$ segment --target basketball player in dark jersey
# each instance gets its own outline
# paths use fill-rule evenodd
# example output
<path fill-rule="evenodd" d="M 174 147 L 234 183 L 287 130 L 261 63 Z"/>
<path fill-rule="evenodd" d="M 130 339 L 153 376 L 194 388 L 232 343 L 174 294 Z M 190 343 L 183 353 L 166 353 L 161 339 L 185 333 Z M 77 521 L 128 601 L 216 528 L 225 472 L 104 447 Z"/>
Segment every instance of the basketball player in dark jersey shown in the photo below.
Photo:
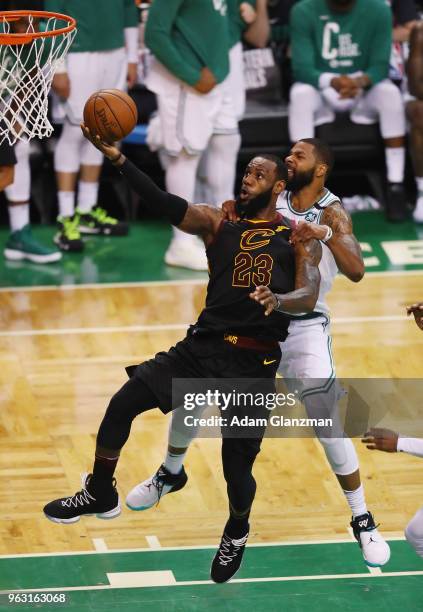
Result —
<path fill-rule="evenodd" d="M 119 499 L 113 474 L 122 448 L 129 437 L 132 421 L 139 414 L 158 406 L 164 414 L 173 409 L 172 379 L 243 379 L 261 392 L 275 392 L 274 381 L 281 354 L 278 342 L 286 338 L 290 315 L 311 312 L 317 300 L 320 278 L 318 268 L 322 247 L 314 240 L 292 246 L 289 241 L 291 223 L 276 212 L 276 198 L 285 188 L 288 170 L 277 157 L 265 155 L 252 159 L 246 168 L 238 201 L 242 222 L 234 223 L 224 220 L 222 211 L 205 205 L 192 205 L 181 198 L 162 191 L 113 146 L 102 142 L 83 128 L 85 136 L 107 156 L 142 199 L 146 207 L 158 212 L 181 230 L 201 236 L 206 246 L 210 275 L 205 306 L 196 323 L 190 327 L 185 338 L 170 349 L 139 365 L 127 368 L 130 378 L 112 398 L 99 428 L 93 472 L 83 477 L 83 489 L 72 496 L 53 501 L 44 507 L 47 518 L 60 523 L 73 523 L 85 514 L 95 514 L 101 518 L 112 518 L 120 514 Z M 229 516 L 220 545 L 212 565 L 211 576 L 215 582 L 224 582 L 230 579 L 240 566 L 249 531 L 248 520 L 256 488 L 252 469 L 266 425 L 255 427 L 253 437 L 230 432 L 230 437 L 222 436 L 222 459 L 229 500 Z M 268 409 L 252 405 L 245 407 L 229 406 L 233 413 L 265 417 Z"/>

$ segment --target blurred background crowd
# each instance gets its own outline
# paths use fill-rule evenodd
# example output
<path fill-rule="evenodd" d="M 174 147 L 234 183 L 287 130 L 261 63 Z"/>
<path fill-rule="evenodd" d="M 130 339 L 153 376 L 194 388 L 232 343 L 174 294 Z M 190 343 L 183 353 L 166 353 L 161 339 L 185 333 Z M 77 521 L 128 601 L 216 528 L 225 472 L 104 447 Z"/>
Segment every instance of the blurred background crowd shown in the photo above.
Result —
<path fill-rule="evenodd" d="M 328 186 L 341 196 L 349 211 L 382 208 L 388 221 L 399 223 L 411 218 L 416 224 L 423 222 L 423 2 L 411 0 L 153 0 L 149 3 L 129 0 L 10 0 L 1 3 L 1 10 L 42 9 L 71 15 L 78 20 L 78 32 L 65 62 L 54 77 L 49 112 L 56 131 L 49 140 L 16 143 L 13 152 L 0 150 L 0 223 L 11 229 L 4 247 L 4 257 L 46 263 L 58 261 L 63 254 L 84 250 L 84 235 L 124 236 L 140 213 L 136 199 L 96 149 L 83 139 L 79 126 L 85 101 L 95 90 L 110 88 L 127 89 L 139 108 L 139 126 L 122 142 L 123 152 L 168 190 L 192 202 L 205 202 L 218 206 L 235 195 L 244 163 L 260 151 L 285 156 L 293 142 L 316 135 L 330 143 L 337 163 Z M 196 270 L 208 269 L 204 248 L 199 239 L 175 230 L 164 263 Z M 31 223 L 58 224 L 53 244 L 41 244 L 31 233 Z"/>

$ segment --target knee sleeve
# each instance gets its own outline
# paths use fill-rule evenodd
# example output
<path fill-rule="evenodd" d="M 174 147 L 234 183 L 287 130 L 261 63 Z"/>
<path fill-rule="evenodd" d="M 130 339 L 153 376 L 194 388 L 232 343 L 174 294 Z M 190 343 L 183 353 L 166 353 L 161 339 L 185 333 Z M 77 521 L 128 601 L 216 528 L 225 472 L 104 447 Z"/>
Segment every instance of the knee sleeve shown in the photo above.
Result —
<path fill-rule="evenodd" d="M 423 507 L 418 510 L 414 516 L 408 524 L 405 530 L 405 536 L 410 545 L 414 548 L 417 554 L 423 558 Z"/>
<path fill-rule="evenodd" d="M 201 407 L 197 406 L 194 410 L 189 411 L 189 412 L 182 407 L 178 408 L 172 412 L 172 416 L 169 428 L 168 443 L 171 446 L 175 448 L 188 448 L 191 442 L 197 435 L 199 427 L 198 425 L 190 426 L 185 425 L 184 420 L 188 414 L 196 418 L 200 418 L 206 407 Z"/>
<path fill-rule="evenodd" d="M 327 438 L 319 437 L 319 440 L 322 445 L 329 463 L 333 471 L 337 475 L 348 475 L 353 473 L 359 469 L 358 457 L 354 446 L 350 438 Z"/>
<path fill-rule="evenodd" d="M 99 429 L 97 437 L 97 445 L 107 448 L 116 449 L 121 449 L 126 442 L 129 436 L 132 422 L 137 415 L 159 405 L 156 397 L 147 385 L 140 378 L 134 377 L 125 383 L 121 389 L 113 396 L 109 404 Z"/>
<path fill-rule="evenodd" d="M 256 457 L 260 449 L 261 440 L 251 439 L 240 439 L 224 438 L 222 442 L 222 462 L 225 479 L 227 483 L 227 489 L 231 513 L 239 513 L 245 515 L 250 509 L 254 499 L 256 490 L 256 482 L 252 474 L 252 467 Z"/>
<path fill-rule="evenodd" d="M 213 135 L 210 141 L 205 162 L 205 175 L 207 186 L 207 202 L 216 206 L 220 206 L 225 200 L 234 198 L 234 189 L 235 185 L 237 157 L 241 142 L 241 138 L 239 133 L 233 134 L 217 134 Z"/>
<path fill-rule="evenodd" d="M 14 202 L 28 202 L 30 198 L 30 192 L 31 182 L 29 156 L 30 154 L 30 142 L 19 141 L 15 146 L 15 153 L 17 161 L 15 168 L 14 183 L 5 189 L 6 195 L 9 201 Z"/>
<path fill-rule="evenodd" d="M 86 141 L 79 126 L 72 125 L 67 121 L 63 124 L 63 129 L 55 150 L 54 159 L 55 172 L 61 172 L 76 173 L 79 169 L 81 161 L 81 154 L 83 143 Z M 88 144 L 94 149 L 95 149 L 89 142 Z"/>

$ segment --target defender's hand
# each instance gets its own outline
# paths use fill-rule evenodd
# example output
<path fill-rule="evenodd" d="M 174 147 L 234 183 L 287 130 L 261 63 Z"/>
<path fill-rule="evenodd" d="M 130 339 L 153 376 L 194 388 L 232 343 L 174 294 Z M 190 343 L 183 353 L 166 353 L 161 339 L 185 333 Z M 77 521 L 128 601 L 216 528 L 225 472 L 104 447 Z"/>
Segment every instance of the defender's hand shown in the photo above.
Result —
<path fill-rule="evenodd" d="M 361 442 L 366 445 L 369 450 L 379 450 L 387 452 L 397 452 L 398 433 L 388 429 L 380 428 L 371 428 L 370 431 L 365 434 Z"/>
<path fill-rule="evenodd" d="M 224 215 L 224 219 L 229 221 L 234 222 L 238 221 L 240 218 L 236 210 L 236 204 L 235 200 L 228 200 L 222 203 L 222 211 Z"/>
<path fill-rule="evenodd" d="M 89 129 L 88 129 L 83 122 L 81 125 L 81 129 L 85 138 L 86 138 L 111 161 L 118 159 L 120 155 L 120 150 L 112 144 L 107 143 L 101 140 L 99 135 L 91 133 Z"/>
<path fill-rule="evenodd" d="M 203 67 L 201 70 L 201 75 L 199 81 L 193 86 L 199 93 L 206 94 L 210 92 L 214 88 L 217 83 L 215 77 L 208 67 Z"/>
<path fill-rule="evenodd" d="M 417 325 L 422 331 L 423 329 L 423 302 L 419 303 L 417 303 L 413 304 L 408 307 L 407 308 L 407 315 L 413 314 Z"/>
<path fill-rule="evenodd" d="M 261 305 L 265 307 L 265 316 L 267 316 L 276 308 L 277 304 L 277 300 L 275 296 L 269 288 L 264 286 L 257 286 L 254 292 L 250 293 L 249 297 L 254 300 L 258 301 Z"/>
<path fill-rule="evenodd" d="M 326 236 L 328 230 L 328 226 L 314 223 L 304 222 L 299 222 L 296 228 L 291 232 L 290 243 L 295 244 L 301 242 L 305 242 L 313 238 L 319 240 L 323 240 Z"/>

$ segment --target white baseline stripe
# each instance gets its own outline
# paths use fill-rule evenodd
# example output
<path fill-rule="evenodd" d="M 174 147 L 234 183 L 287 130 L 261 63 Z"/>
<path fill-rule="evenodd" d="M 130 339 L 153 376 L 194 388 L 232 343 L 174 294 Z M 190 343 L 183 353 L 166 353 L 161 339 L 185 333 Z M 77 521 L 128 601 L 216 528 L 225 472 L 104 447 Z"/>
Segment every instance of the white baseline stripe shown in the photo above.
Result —
<path fill-rule="evenodd" d="M 100 538 L 93 538 L 93 544 L 97 552 L 108 552 L 108 548 L 104 539 Z"/>
<path fill-rule="evenodd" d="M 153 535 L 146 535 L 145 537 L 148 544 L 150 548 L 154 550 L 158 550 L 162 549 L 160 542 L 157 536 Z"/>
<path fill-rule="evenodd" d="M 293 576 L 271 577 L 256 578 L 232 579 L 231 584 L 278 582 L 305 581 L 348 579 L 373 579 L 412 576 L 423 576 L 423 571 L 405 571 L 403 572 L 388 572 L 379 575 L 366 573 L 346 574 L 313 575 L 309 576 Z M 37 592 L 61 592 L 84 591 L 89 591 L 131 588 L 149 588 L 145 586 L 107 585 L 97 585 L 95 586 L 57 587 L 53 587 L 29 589 L 12 589 L 0 591 L 0 595 L 6 595 L 12 593 Z M 182 581 L 171 584 L 164 584 L 163 587 L 170 587 L 189 586 L 212 585 L 216 584 L 212 580 Z"/>
<path fill-rule="evenodd" d="M 178 323 L 176 324 L 169 324 L 122 326 L 98 327 L 73 328 L 36 329 L 20 330 L 0 331 L 0 337 L 14 337 L 37 336 L 52 335 L 50 336 L 88 334 L 126 333 L 145 332 L 179 331 L 187 329 L 191 323 Z M 404 315 L 388 315 L 384 316 L 341 317 L 331 319 L 332 324 L 377 323 L 411 321 L 413 320 Z"/>
<path fill-rule="evenodd" d="M 169 280 L 157 281 L 122 282 L 110 283 L 89 284 L 67 285 L 60 285 L 9 287 L 0 287 L 0 293 L 5 292 L 25 292 L 48 291 L 68 291 L 88 289 L 93 289 L 98 290 L 116 288 L 131 288 L 155 286 L 201 285 L 206 285 L 208 281 L 207 278 L 202 279 L 198 278 L 194 279 Z M 365 276 L 382 277 L 410 276 L 415 275 L 419 276 L 423 275 L 423 270 L 418 269 L 414 270 L 402 270 L 380 271 L 374 271 L 366 270 Z M 337 278 L 343 278 L 340 273 Z"/>
<path fill-rule="evenodd" d="M 248 544 L 248 548 L 255 547 L 271 547 L 316 545 L 352 543 L 350 538 L 341 538 L 339 539 L 309 540 L 302 540 L 250 543 Z M 4 555 L 0 555 L 0 560 L 4 559 L 19 558 L 30 558 L 62 556 L 89 555 L 98 554 L 98 551 L 68 551 L 64 552 L 32 553 Z M 217 543 L 210 545 L 201 545 L 183 546 L 163 547 L 159 550 L 163 552 L 186 550 L 203 550 L 216 549 Z M 113 554 L 125 553 L 156 552 L 151 548 L 126 548 L 124 549 L 110 549 L 106 552 Z M 406 541 L 403 535 L 389 537 L 386 541 Z"/>

